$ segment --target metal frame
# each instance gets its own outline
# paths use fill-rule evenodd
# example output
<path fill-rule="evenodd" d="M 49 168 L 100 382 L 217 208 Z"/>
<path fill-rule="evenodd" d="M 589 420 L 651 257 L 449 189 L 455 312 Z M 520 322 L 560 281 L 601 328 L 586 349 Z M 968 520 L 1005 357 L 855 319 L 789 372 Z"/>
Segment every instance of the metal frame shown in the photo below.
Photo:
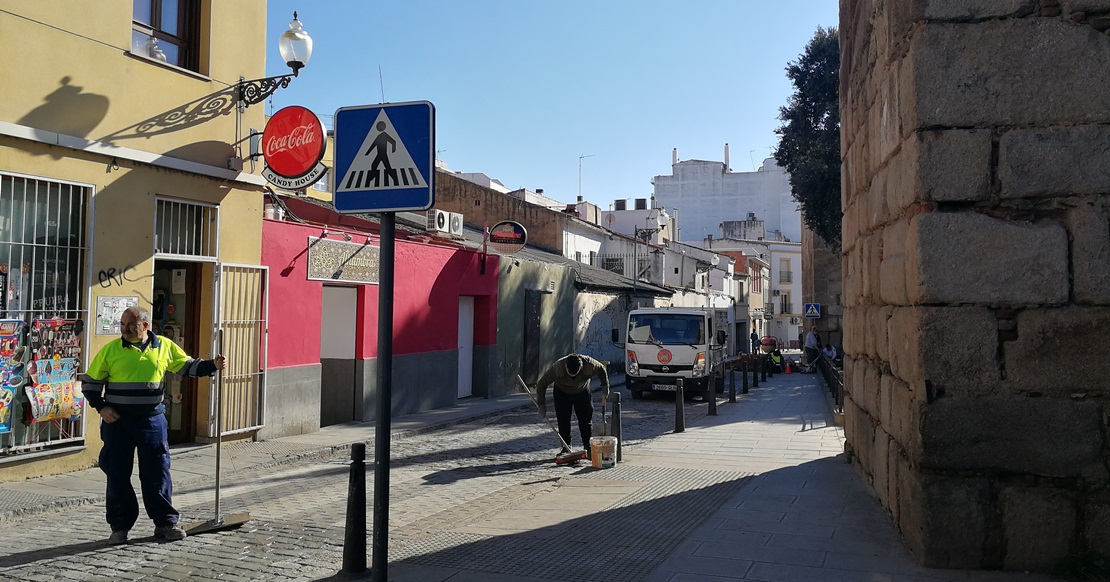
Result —
<path fill-rule="evenodd" d="M 70 189 L 66 218 L 71 218 L 75 209 L 81 213 L 76 235 L 77 246 L 63 247 L 68 251 L 76 251 L 79 255 L 75 265 L 84 272 L 77 285 L 83 285 L 84 293 L 78 287 L 72 299 L 75 303 L 72 309 L 52 310 L 33 308 L 19 310 L 29 325 L 36 315 L 65 314 L 75 319 L 86 319 L 92 294 L 91 275 L 92 259 L 90 251 L 93 235 L 91 206 L 95 195 L 96 187 L 92 184 L 0 170 L 0 181 L 7 179 L 31 181 Z M 0 464 L 9 461 L 22 461 L 30 458 L 71 452 L 85 447 L 87 406 L 79 420 L 58 420 L 35 423 L 26 427 L 21 444 L 16 444 L 16 430 L 0 435 Z M 31 264 L 35 265 L 40 246 L 43 253 L 43 262 L 48 261 L 52 248 L 56 259 L 61 246 L 45 244 L 26 244 L 13 238 L 14 229 L 8 228 L 5 244 L 31 248 Z M 83 333 L 82 358 L 87 359 L 89 338 L 93 327 L 87 324 Z M 55 211 L 55 222 L 60 225 L 62 218 L 62 200 L 59 192 L 58 207 Z M 35 276 L 46 276 L 34 269 L 27 287 L 33 291 Z M 74 204 L 72 188 L 80 188 L 78 204 Z M 45 448 L 76 442 L 76 447 Z M 10 266 L 12 254 L 10 247 L 6 259 Z M 36 200 L 40 194 L 36 184 L 34 195 Z M 22 266 L 25 250 L 21 249 L 20 260 Z M 27 185 L 23 185 L 23 195 L 28 195 Z M 45 440 L 39 440 L 46 428 Z M 28 296 L 28 300 L 33 302 L 34 296 Z M 55 268 L 54 277 L 60 275 Z M 10 453 L 22 453 L 10 457 Z M 54 438 L 55 429 L 59 438 Z M 13 418 L 13 424 L 20 421 Z"/>
<path fill-rule="evenodd" d="M 218 205 L 187 201 L 156 195 L 153 225 L 153 247 L 155 259 L 174 260 L 190 262 L 217 263 L 220 244 L 220 214 Z M 191 246 L 195 236 L 196 240 L 195 246 L 173 250 L 202 252 L 164 252 L 159 240 L 160 222 L 173 236 L 186 238 Z M 214 216 L 212 227 L 206 227 L 205 220 L 209 215 Z M 196 221 L 190 220 L 176 226 L 185 230 L 175 229 L 174 223 L 182 223 L 182 217 L 189 219 L 200 219 Z M 164 244 L 171 245 L 177 241 L 172 240 Z"/>
<path fill-rule="evenodd" d="M 265 409 L 267 388 L 266 373 L 268 366 L 268 297 L 269 269 L 265 266 L 227 263 L 219 263 L 216 268 L 216 280 L 213 310 L 215 322 L 213 330 L 213 354 L 220 348 L 216 341 L 223 330 L 223 354 L 227 359 L 227 367 L 223 373 L 220 399 L 222 403 L 221 436 L 255 431 L 265 425 Z M 209 399 L 209 437 L 216 438 L 217 399 Z M 248 317 L 255 306 L 259 309 L 255 318 Z M 257 394 L 249 393 L 252 387 L 256 388 Z M 229 391 L 240 392 L 233 395 Z"/>

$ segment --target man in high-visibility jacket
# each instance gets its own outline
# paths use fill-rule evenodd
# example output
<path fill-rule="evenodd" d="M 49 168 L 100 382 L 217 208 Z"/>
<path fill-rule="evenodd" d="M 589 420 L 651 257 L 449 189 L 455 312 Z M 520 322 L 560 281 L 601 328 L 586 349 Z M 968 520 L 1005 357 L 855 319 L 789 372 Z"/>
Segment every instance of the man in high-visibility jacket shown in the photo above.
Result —
<path fill-rule="evenodd" d="M 120 321 L 122 337 L 110 342 L 93 358 L 82 378 L 82 390 L 87 401 L 100 415 L 103 446 L 99 456 L 100 467 L 107 477 L 106 498 L 106 519 L 112 530 L 108 542 L 113 545 L 127 543 L 129 531 L 138 519 L 139 511 L 136 495 L 131 482 L 132 469 L 137 449 L 142 498 L 147 514 L 155 524 L 154 537 L 172 540 L 184 539 L 187 533 L 177 525 L 179 514 L 172 504 L 172 487 L 164 398 L 163 378 L 168 373 L 195 377 L 210 376 L 225 366 L 225 358 L 220 354 L 210 361 L 191 358 L 171 340 L 150 332 L 151 317 L 149 311 L 134 306 L 124 311 Z"/>

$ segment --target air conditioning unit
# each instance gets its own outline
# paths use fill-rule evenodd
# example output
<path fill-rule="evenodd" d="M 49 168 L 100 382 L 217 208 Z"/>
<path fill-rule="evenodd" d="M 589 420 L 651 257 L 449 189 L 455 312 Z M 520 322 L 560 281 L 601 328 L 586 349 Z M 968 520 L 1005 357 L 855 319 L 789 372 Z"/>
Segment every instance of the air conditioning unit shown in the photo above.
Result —
<path fill-rule="evenodd" d="M 452 213 L 448 213 L 448 232 L 453 235 L 459 236 L 461 237 L 463 233 L 463 214 L 450 212 Z"/>
<path fill-rule="evenodd" d="M 449 232 L 450 224 L 450 213 L 436 209 L 431 209 L 427 211 L 427 219 L 426 230 L 438 232 Z"/>
<path fill-rule="evenodd" d="M 776 289 L 772 291 L 773 296 L 779 296 L 780 294 L 780 290 Z"/>

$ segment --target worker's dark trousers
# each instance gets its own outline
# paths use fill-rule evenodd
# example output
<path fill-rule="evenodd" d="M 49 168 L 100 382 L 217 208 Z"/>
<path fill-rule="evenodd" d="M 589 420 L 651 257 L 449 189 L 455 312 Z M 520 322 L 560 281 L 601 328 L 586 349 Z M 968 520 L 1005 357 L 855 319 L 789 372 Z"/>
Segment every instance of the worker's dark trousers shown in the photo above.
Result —
<path fill-rule="evenodd" d="M 569 446 L 571 439 L 571 413 L 573 409 L 578 422 L 584 448 L 588 449 L 591 435 L 593 410 L 591 393 L 587 389 L 575 394 L 568 394 L 556 388 L 553 392 L 553 398 L 559 431 L 561 435 Z"/>
<path fill-rule="evenodd" d="M 129 531 L 137 521 L 139 513 L 136 495 L 131 480 L 135 455 L 137 449 L 142 496 L 147 514 L 157 527 L 177 523 L 179 513 L 172 505 L 172 485 L 170 473 L 170 460 L 167 437 L 167 421 L 164 414 L 160 413 L 150 417 L 127 415 L 112 423 L 101 422 L 101 436 L 104 444 L 99 457 L 100 467 L 107 477 L 106 500 L 106 518 L 113 531 Z"/>

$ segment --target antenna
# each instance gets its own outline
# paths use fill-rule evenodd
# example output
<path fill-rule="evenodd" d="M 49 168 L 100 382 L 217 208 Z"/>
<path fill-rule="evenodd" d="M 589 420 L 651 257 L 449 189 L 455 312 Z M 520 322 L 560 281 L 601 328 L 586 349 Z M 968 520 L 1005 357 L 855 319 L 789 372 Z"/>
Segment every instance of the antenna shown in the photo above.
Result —
<path fill-rule="evenodd" d="M 752 155 L 756 150 L 752 149 L 754 150 L 750 150 L 749 154 L 753 168 L 753 172 L 754 170 L 755 172 L 756 168 L 754 161 L 754 156 Z"/>
<path fill-rule="evenodd" d="M 385 103 L 384 90 L 384 83 L 382 73 L 381 66 L 379 63 L 378 67 L 379 71 L 379 79 L 381 91 L 381 103 Z"/>

